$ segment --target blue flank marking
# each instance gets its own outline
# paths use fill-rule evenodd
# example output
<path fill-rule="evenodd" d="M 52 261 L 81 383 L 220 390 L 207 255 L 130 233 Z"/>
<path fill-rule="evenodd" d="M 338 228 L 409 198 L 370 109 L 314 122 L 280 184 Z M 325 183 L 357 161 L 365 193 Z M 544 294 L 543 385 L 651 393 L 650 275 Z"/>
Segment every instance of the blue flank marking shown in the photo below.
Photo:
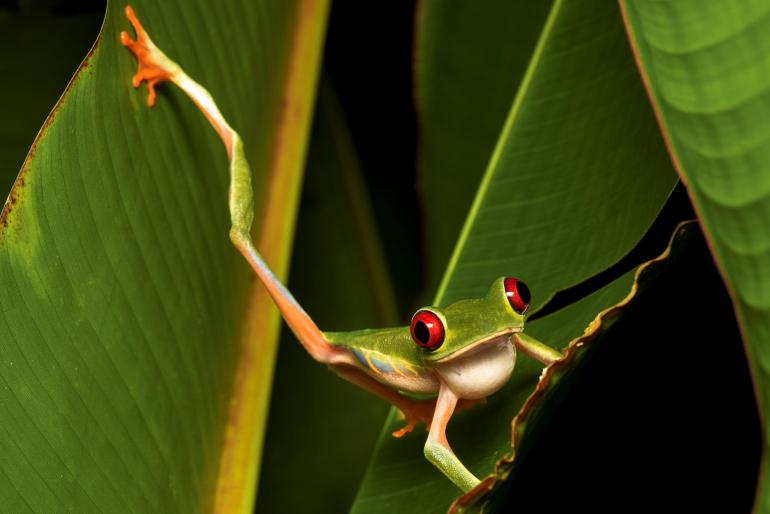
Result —
<path fill-rule="evenodd" d="M 374 356 L 370 355 L 370 359 L 372 363 L 380 372 L 385 373 L 390 373 L 394 371 L 391 365 L 383 361 L 376 359 Z"/>
<path fill-rule="evenodd" d="M 362 351 L 356 348 L 351 348 L 351 350 L 358 361 L 363 365 L 368 367 L 368 363 L 366 360 Z"/>
<path fill-rule="evenodd" d="M 390 373 L 394 371 L 393 367 L 389 364 L 375 357 L 369 352 L 369 358 L 372 364 L 376 369 L 382 373 Z M 359 349 L 355 348 L 351 348 L 352 353 L 361 364 L 366 367 L 371 367 L 369 363 L 366 358 L 366 353 Z"/>

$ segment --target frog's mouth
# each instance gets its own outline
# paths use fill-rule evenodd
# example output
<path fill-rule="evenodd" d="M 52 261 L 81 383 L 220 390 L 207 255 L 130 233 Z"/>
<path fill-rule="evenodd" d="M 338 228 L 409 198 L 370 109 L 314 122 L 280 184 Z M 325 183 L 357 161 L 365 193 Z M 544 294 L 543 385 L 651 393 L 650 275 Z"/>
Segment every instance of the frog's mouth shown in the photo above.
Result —
<path fill-rule="evenodd" d="M 435 368 L 442 381 L 460 398 L 473 399 L 483 398 L 497 391 L 508 381 L 515 365 L 516 351 L 512 338 L 512 331 L 505 332 L 478 342 L 469 347 L 437 361 Z"/>
<path fill-rule="evenodd" d="M 467 354 L 471 354 L 481 350 L 481 347 L 495 343 L 500 339 L 505 337 L 509 337 L 514 334 L 522 332 L 523 328 L 515 328 L 513 329 L 506 329 L 496 333 L 494 333 L 487 337 L 465 346 L 451 353 L 440 358 L 435 361 L 438 364 L 444 364 L 461 357 Z"/>

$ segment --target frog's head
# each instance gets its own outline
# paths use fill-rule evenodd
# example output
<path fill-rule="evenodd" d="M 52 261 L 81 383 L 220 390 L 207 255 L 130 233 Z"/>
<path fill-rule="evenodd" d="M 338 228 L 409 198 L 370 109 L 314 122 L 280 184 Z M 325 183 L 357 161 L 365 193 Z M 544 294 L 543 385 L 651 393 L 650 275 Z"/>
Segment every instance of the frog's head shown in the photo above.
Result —
<path fill-rule="evenodd" d="M 423 350 L 423 362 L 445 362 L 461 356 L 485 344 L 523 330 L 525 319 L 525 313 L 529 305 L 530 293 L 526 285 L 517 279 L 506 277 L 501 277 L 494 281 L 485 297 L 478 299 L 462 300 L 452 304 L 443 309 L 428 307 L 418 310 L 413 317 L 410 326 L 413 341 Z"/>

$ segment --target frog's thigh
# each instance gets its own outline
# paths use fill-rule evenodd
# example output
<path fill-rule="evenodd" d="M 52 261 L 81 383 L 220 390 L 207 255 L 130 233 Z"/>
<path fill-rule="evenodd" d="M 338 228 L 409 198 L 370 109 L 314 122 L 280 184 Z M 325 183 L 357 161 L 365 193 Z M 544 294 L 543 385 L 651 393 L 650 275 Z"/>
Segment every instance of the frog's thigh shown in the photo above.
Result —
<path fill-rule="evenodd" d="M 430 423 L 434 400 L 420 400 L 407 397 L 372 378 L 363 371 L 353 365 L 344 365 L 332 365 L 331 368 L 342 378 L 383 399 L 400 410 L 406 416 L 406 426 L 392 433 L 397 438 L 412 430 L 417 423 L 421 422 Z"/>

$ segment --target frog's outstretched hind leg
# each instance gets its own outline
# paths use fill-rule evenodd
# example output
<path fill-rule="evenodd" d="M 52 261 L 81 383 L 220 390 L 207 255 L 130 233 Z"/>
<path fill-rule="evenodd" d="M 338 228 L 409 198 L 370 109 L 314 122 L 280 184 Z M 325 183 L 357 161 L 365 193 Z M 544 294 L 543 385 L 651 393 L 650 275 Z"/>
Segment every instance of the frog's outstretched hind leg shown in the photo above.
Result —
<path fill-rule="evenodd" d="M 206 117 L 223 141 L 228 155 L 230 176 L 229 205 L 231 220 L 230 240 L 247 260 L 275 302 L 286 322 L 312 357 L 320 362 L 332 364 L 349 360 L 349 356 L 344 351 L 329 344 L 324 335 L 289 292 L 274 275 L 255 248 L 251 236 L 254 206 L 251 172 L 244 154 L 242 140 L 236 131 L 228 124 L 208 91 L 192 79 L 154 44 L 140 23 L 131 7 L 127 6 L 125 12 L 136 33 L 136 40 L 132 40 L 126 31 L 120 33 L 121 42 L 137 57 L 138 69 L 133 78 L 133 86 L 138 88 L 143 81 L 148 81 L 148 106 L 153 107 L 155 100 L 155 85 L 165 81 L 173 82 L 187 94 Z"/>

